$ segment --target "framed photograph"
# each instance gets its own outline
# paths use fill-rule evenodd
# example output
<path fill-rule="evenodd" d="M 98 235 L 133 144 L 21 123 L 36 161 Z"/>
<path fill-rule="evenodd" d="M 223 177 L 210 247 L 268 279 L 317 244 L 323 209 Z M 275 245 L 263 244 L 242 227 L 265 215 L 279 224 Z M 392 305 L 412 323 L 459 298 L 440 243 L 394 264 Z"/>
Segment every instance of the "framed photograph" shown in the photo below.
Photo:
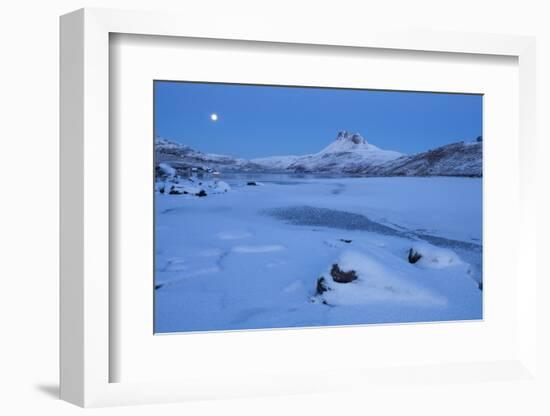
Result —
<path fill-rule="evenodd" d="M 437 382 L 536 381 L 536 292 L 534 200 L 532 182 L 534 167 L 534 40 L 526 37 L 469 34 L 326 30 L 315 25 L 307 32 L 248 21 L 237 34 L 228 22 L 205 26 L 185 15 L 86 9 L 61 17 L 61 397 L 83 407 L 261 395 L 371 389 L 399 381 L 400 385 Z"/>
<path fill-rule="evenodd" d="M 468 94 L 190 82 L 155 80 L 154 84 L 155 110 L 155 333 L 302 327 L 482 319 L 483 294 L 482 257 L 482 113 L 482 94 Z M 375 145 L 360 133 L 341 129 L 348 125 L 379 139 Z"/>

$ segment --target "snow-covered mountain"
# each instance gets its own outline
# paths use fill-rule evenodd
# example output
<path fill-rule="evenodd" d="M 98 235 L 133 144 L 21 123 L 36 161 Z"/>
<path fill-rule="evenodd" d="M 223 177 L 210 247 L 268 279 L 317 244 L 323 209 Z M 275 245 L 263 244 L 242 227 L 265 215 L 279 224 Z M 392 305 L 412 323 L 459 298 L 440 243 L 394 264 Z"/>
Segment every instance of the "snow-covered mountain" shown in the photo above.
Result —
<path fill-rule="evenodd" d="M 482 146 L 481 137 L 474 142 L 458 142 L 417 154 L 407 155 L 394 151 L 381 149 L 368 143 L 360 134 L 341 131 L 335 140 L 318 153 L 299 156 L 277 156 L 247 160 L 225 155 L 210 154 L 201 152 L 184 145 L 165 139 L 156 139 L 156 162 L 158 167 L 161 163 L 168 164 L 181 173 L 190 169 L 214 170 L 224 172 L 303 172 L 342 173 L 351 175 L 382 176 L 482 176 Z"/>
<path fill-rule="evenodd" d="M 386 163 L 382 165 L 368 168 L 360 172 L 366 174 L 376 176 L 473 176 L 478 177 L 482 176 L 482 143 L 480 137 L 474 142 L 462 142 L 454 143 L 443 146 L 424 152 L 399 158 Z"/>
<path fill-rule="evenodd" d="M 277 156 L 265 158 L 253 159 L 252 162 L 262 165 L 274 170 L 288 170 L 296 172 L 333 172 L 352 173 L 385 163 L 403 156 L 403 154 L 398 152 L 387 150 L 383 150 L 367 142 L 360 134 L 341 131 L 333 142 L 319 152 L 314 154 L 299 156 Z"/>

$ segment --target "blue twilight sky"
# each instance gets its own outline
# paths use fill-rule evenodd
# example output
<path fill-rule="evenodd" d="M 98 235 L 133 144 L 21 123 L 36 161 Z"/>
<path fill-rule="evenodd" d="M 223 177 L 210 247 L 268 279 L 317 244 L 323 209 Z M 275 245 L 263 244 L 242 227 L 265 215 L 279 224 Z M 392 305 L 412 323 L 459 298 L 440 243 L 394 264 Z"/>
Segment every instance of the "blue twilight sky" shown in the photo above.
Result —
<path fill-rule="evenodd" d="M 155 81 L 155 135 L 182 143 L 204 152 L 231 155 L 246 158 L 280 155 L 316 153 L 335 139 L 338 131 L 345 130 L 359 133 L 369 142 L 379 147 L 411 154 L 461 140 L 470 141 L 482 134 L 482 95 L 476 95 L 312 88 Z M 218 121 L 212 121 L 210 117 L 214 113 L 218 115 Z"/>

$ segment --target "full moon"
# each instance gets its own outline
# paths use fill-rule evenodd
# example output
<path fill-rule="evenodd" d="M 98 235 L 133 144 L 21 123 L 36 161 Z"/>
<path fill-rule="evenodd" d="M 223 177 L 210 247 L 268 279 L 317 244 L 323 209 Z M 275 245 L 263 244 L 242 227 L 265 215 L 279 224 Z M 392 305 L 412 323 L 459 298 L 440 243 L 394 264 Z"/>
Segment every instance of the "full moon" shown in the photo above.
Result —
<path fill-rule="evenodd" d="M 212 113 L 210 116 L 211 120 L 213 121 L 217 121 L 218 119 L 218 115 L 216 113 Z"/>

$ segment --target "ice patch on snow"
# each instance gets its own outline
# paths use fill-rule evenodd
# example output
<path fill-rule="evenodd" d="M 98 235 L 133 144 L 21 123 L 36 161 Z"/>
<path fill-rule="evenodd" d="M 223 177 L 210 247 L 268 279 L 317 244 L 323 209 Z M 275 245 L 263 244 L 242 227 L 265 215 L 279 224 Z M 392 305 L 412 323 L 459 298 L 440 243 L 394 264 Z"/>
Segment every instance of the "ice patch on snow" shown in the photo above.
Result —
<path fill-rule="evenodd" d="M 203 257 L 217 257 L 222 255 L 223 254 L 223 250 L 214 248 L 215 249 L 208 249 L 200 251 L 197 255 Z"/>
<path fill-rule="evenodd" d="M 288 293 L 296 292 L 304 287 L 304 285 L 302 281 L 297 280 L 284 288 L 283 291 L 283 292 Z"/>
<path fill-rule="evenodd" d="M 197 276 L 214 273 L 221 271 L 221 268 L 217 266 L 211 266 L 213 267 L 208 267 L 201 269 L 199 269 L 194 272 L 188 274 L 187 276 Z"/>
<path fill-rule="evenodd" d="M 307 206 L 292 206 L 287 207 L 268 209 L 262 212 L 266 214 L 294 225 L 321 226 L 331 228 L 338 228 L 348 230 L 356 230 L 369 231 L 387 235 L 403 236 L 404 233 L 379 223 L 371 220 L 364 215 L 343 211 L 331 209 Z"/>
<path fill-rule="evenodd" d="M 242 231 L 222 231 L 224 232 L 220 232 L 216 235 L 219 239 L 224 240 L 235 240 L 247 238 L 252 236 L 252 234 L 248 232 Z"/>
<path fill-rule="evenodd" d="M 231 251 L 238 253 L 266 253 L 271 252 L 280 251 L 285 249 L 285 247 L 281 245 L 261 245 L 255 246 L 242 245 L 236 246 Z"/>
<path fill-rule="evenodd" d="M 271 268 L 285 265 L 287 262 L 283 260 L 278 260 L 270 262 L 269 261 L 266 265 L 266 268 Z"/>

